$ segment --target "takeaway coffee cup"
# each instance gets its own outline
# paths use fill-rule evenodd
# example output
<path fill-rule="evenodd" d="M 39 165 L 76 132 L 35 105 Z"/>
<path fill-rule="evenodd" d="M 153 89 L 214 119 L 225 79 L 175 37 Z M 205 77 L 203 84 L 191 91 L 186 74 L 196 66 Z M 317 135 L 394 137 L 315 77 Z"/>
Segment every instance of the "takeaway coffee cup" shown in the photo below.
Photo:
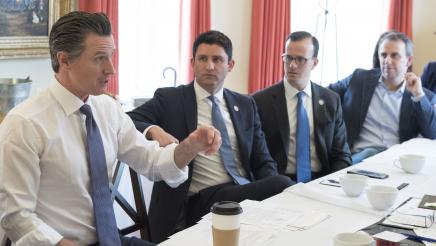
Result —
<path fill-rule="evenodd" d="M 337 234 L 334 238 L 334 246 L 375 246 L 375 242 L 373 238 L 369 235 L 364 233 L 354 232 L 356 233 L 343 233 Z"/>
<path fill-rule="evenodd" d="M 229 201 L 222 201 L 214 204 L 211 209 L 212 217 L 212 223 L 213 245 L 216 246 L 237 246 L 239 241 L 240 225 L 240 214 L 242 213 L 242 209 L 239 204 L 240 203 Z"/>
<path fill-rule="evenodd" d="M 400 156 L 400 158 L 395 160 L 394 163 L 395 166 L 402 169 L 407 173 L 414 174 L 419 173 L 422 169 L 423 168 L 426 161 L 425 156 L 411 154 L 408 154 Z"/>
<path fill-rule="evenodd" d="M 367 183 L 368 177 L 362 175 L 352 174 L 345 174 L 339 178 L 343 190 L 348 196 L 355 197 L 360 196 L 360 195 L 364 189 Z"/>

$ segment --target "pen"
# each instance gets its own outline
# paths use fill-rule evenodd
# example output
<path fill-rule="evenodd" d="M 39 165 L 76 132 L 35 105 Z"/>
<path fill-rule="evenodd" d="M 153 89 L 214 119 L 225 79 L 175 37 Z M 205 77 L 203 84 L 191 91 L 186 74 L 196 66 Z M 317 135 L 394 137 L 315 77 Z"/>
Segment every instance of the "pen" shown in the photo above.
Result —
<path fill-rule="evenodd" d="M 399 190 L 400 190 L 408 186 L 410 184 L 408 183 L 404 183 L 400 184 L 397 188 Z"/>
<path fill-rule="evenodd" d="M 339 182 L 335 180 L 331 179 L 327 180 L 332 183 L 339 184 Z"/>
<path fill-rule="evenodd" d="M 403 235 L 408 237 L 408 239 L 415 240 L 425 241 L 430 242 L 436 242 L 436 239 L 424 237 L 416 235 L 414 235 L 406 233 L 400 233 Z"/>

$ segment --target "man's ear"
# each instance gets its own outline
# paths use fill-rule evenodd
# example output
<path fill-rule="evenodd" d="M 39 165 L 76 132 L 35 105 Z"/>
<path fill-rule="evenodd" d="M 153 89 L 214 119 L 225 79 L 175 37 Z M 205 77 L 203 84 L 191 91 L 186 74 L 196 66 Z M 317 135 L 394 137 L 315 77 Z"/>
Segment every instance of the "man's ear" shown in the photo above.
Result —
<path fill-rule="evenodd" d="M 69 68 L 70 64 L 70 62 L 69 57 L 67 53 L 63 51 L 59 51 L 56 55 L 60 68 L 61 67 Z"/>
<path fill-rule="evenodd" d="M 318 58 L 314 57 L 316 58 L 313 58 L 313 64 L 311 70 L 313 70 L 317 65 L 319 61 Z"/>
<path fill-rule="evenodd" d="M 233 59 L 229 61 L 228 64 L 228 72 L 231 72 L 235 64 L 235 62 Z"/>
<path fill-rule="evenodd" d="M 413 56 L 408 56 L 407 61 L 407 66 L 409 69 L 412 64 L 413 62 Z"/>

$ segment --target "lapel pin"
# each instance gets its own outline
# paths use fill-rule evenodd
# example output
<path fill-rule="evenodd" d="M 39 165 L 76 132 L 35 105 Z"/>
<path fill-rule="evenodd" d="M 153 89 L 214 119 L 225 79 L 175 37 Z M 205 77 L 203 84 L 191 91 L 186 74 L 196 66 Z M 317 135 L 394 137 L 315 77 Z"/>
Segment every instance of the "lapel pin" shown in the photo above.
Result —
<path fill-rule="evenodd" d="M 240 111 L 239 110 L 239 107 L 235 105 L 234 107 L 233 107 L 236 112 Z"/>
<path fill-rule="evenodd" d="M 325 103 L 323 99 L 319 99 L 318 103 L 319 103 L 320 106 L 323 106 Z"/>

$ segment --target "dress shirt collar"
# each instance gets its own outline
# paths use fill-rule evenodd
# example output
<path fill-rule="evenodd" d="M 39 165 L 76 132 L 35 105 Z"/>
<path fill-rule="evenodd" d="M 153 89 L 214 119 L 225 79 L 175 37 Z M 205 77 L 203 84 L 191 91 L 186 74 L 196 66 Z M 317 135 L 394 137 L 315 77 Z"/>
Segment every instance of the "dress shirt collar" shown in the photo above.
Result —
<path fill-rule="evenodd" d="M 295 98 L 298 92 L 299 92 L 297 89 L 290 85 L 290 84 L 285 77 L 283 81 L 284 85 L 286 98 L 289 100 Z M 303 91 L 304 92 L 306 97 L 311 98 L 311 82 L 309 81 Z"/>
<path fill-rule="evenodd" d="M 208 92 L 199 85 L 195 79 L 194 84 L 194 89 L 196 96 L 197 101 L 201 101 L 205 99 L 210 96 L 209 92 Z M 220 102 L 224 101 L 223 100 L 223 88 L 221 88 L 218 92 L 214 94 L 215 98 Z"/>
<path fill-rule="evenodd" d="M 405 90 L 405 86 L 406 84 L 404 80 L 401 85 L 395 92 L 395 94 L 403 95 L 403 94 Z M 383 88 L 387 91 L 389 91 L 389 89 L 385 84 L 383 81 L 383 77 L 381 76 L 380 75 L 379 81 L 378 81 L 380 86 L 381 84 L 382 88 Z"/>
<path fill-rule="evenodd" d="M 61 83 L 56 80 L 49 88 L 56 100 L 62 108 L 67 116 L 68 116 L 77 111 L 81 108 L 80 107 L 84 105 L 84 102 L 79 98 L 65 88 Z"/>

